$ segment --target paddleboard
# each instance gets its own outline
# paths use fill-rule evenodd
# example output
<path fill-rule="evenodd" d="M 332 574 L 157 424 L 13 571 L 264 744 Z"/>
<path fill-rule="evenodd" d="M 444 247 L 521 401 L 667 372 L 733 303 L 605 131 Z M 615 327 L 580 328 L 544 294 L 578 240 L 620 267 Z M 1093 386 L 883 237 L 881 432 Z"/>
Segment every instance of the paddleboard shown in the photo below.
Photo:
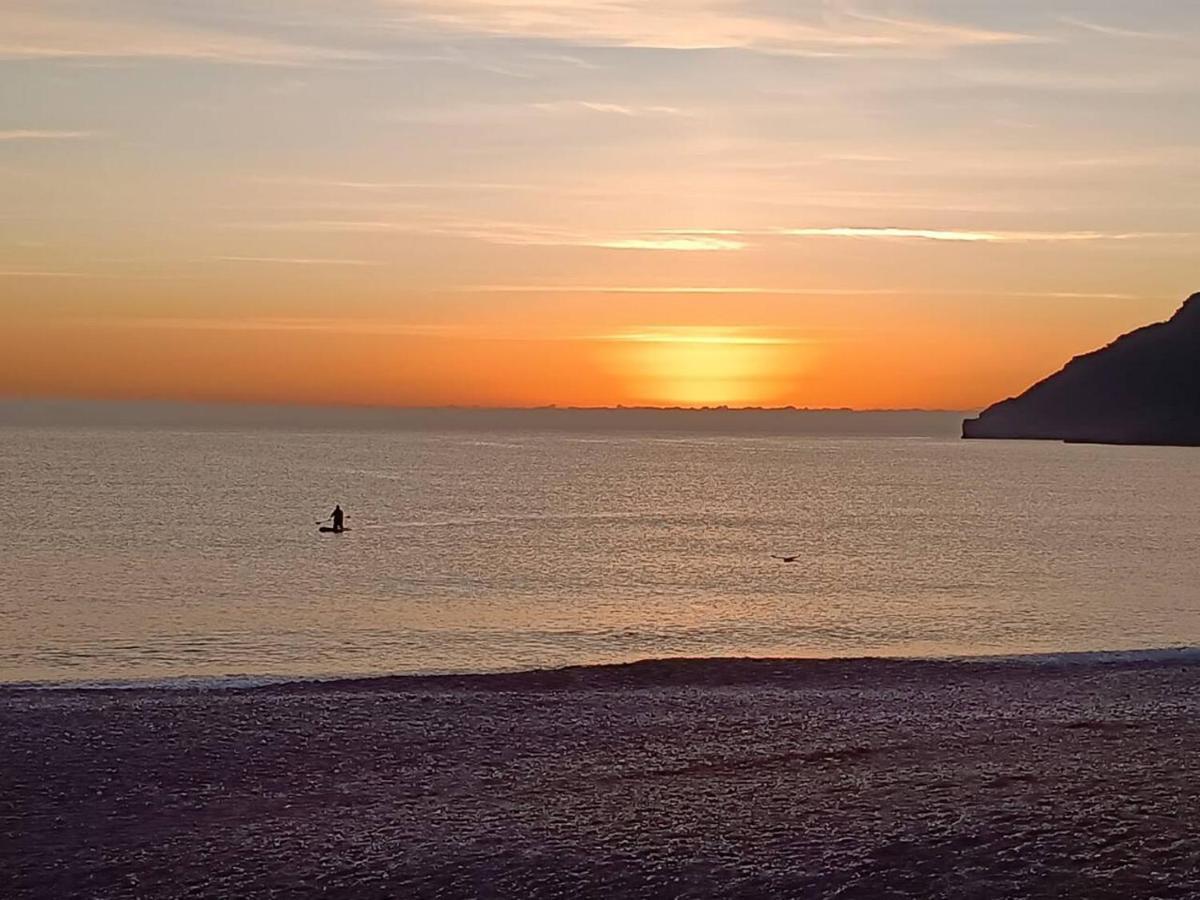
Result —
<path fill-rule="evenodd" d="M 340 531 L 335 530 L 332 526 L 321 526 L 319 529 L 320 532 L 325 533 L 342 533 L 350 530 L 349 528 L 345 528 Z"/>

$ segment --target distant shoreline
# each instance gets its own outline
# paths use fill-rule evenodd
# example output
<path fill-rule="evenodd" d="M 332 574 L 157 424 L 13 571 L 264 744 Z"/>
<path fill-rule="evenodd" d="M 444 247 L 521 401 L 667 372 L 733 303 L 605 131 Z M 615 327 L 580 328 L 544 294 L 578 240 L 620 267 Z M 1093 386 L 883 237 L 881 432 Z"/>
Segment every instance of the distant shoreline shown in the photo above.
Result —
<path fill-rule="evenodd" d="M 966 415 L 980 410 L 914 407 L 811 407 L 791 405 L 767 406 L 740 406 L 718 405 L 696 406 L 663 406 L 632 404 L 600 405 L 570 405 L 548 404 L 525 406 L 452 404 L 434 405 L 322 404 L 290 403 L 247 403 L 231 401 L 175 400 L 142 399 L 4 396 L 0 394 L 0 407 L 96 408 L 129 407 L 133 408 L 198 410 L 223 409 L 385 412 L 395 413 L 412 412 L 619 412 L 742 413 L 842 413 L 865 414 L 896 413 Z"/>
<path fill-rule="evenodd" d="M 972 411 L 949 410 L 770 407 L 464 407 L 418 407 L 258 405 L 175 402 L 0 398 L 0 426 L 177 427 L 291 428 L 392 430 L 443 429 L 447 430 L 684 431 L 789 434 L 867 434 L 911 436 L 958 436 L 963 417 Z"/>

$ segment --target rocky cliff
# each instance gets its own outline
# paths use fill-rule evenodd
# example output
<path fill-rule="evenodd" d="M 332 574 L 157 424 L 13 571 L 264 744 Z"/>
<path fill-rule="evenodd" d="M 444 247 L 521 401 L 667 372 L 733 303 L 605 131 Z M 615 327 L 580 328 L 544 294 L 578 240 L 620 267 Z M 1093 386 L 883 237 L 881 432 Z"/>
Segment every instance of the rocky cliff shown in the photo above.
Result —
<path fill-rule="evenodd" d="M 963 422 L 963 438 L 1040 439 L 1123 444 L 1200 445 L 1200 294 L 1193 294 L 1169 321 L 1144 327 L 1123 336 L 1102 349 L 1074 358 L 1059 372 L 1032 386 L 1024 393 L 991 406 L 978 417 Z"/>

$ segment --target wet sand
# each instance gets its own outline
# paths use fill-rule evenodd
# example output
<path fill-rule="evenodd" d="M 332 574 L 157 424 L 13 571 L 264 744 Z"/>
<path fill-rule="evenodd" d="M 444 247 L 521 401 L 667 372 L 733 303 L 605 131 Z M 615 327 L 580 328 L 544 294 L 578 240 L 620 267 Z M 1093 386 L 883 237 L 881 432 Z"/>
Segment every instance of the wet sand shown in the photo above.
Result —
<path fill-rule="evenodd" d="M 1168 898 L 1200 896 L 1200 662 L 1183 657 L 1159 661 L 1094 663 L 678 660 L 514 675 L 382 679 L 248 689 L 84 691 L 0 690 L 0 897 L 467 897 Z"/>

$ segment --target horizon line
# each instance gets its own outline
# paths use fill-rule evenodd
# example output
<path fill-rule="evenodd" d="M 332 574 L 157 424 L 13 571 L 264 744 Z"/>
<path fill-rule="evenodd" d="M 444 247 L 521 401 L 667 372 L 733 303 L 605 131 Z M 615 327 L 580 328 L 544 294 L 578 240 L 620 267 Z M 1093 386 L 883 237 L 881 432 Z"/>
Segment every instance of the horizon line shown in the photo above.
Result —
<path fill-rule="evenodd" d="M 315 403 L 276 401 L 205 400 L 150 398 L 96 398 L 65 396 L 21 396 L 0 394 L 0 406 L 19 404 L 38 405 L 55 405 L 70 404 L 104 406 L 123 405 L 127 406 L 226 407 L 233 409 L 254 409 L 368 412 L 672 412 L 773 412 L 870 414 L 875 413 L 944 414 L 965 415 L 974 414 L 984 407 L 956 408 L 932 407 L 859 407 L 843 406 L 745 405 L 662 406 L 639 404 L 579 405 L 542 404 L 534 405 L 442 404 L 397 404 Z"/>

